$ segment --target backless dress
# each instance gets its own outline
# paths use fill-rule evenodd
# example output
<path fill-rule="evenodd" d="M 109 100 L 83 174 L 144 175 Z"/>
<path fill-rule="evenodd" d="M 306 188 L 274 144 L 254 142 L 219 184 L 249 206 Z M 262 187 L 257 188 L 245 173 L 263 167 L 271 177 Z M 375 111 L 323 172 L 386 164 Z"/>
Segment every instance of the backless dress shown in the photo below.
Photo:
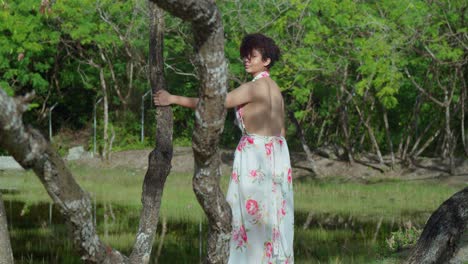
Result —
<path fill-rule="evenodd" d="M 230 251 L 229 264 L 260 264 L 294 263 L 293 248 L 294 225 L 292 172 L 287 142 L 283 136 L 265 136 L 253 134 L 246 131 L 243 119 L 243 105 L 236 107 L 236 117 L 238 125 L 242 132 L 242 136 L 235 151 L 232 173 L 226 199 L 232 208 L 232 234 L 230 242 Z M 264 77 L 268 75 L 267 71 L 256 76 Z"/>

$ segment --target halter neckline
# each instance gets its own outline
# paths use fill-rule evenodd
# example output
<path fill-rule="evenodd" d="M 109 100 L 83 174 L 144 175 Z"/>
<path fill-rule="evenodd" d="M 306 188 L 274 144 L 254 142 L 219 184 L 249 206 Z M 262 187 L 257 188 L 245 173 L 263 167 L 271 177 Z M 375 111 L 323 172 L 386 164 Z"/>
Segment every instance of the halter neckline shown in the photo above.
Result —
<path fill-rule="evenodd" d="M 268 71 L 262 71 L 253 78 L 252 82 L 254 82 L 259 79 L 265 77 L 269 77 L 270 75 Z"/>

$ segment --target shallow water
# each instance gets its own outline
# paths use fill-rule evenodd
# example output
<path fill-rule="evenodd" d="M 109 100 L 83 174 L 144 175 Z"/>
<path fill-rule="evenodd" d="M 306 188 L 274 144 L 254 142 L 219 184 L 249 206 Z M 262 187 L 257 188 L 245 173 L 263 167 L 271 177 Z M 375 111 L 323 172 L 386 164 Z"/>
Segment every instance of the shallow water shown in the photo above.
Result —
<path fill-rule="evenodd" d="M 303 212 L 296 212 L 295 242 L 294 243 L 296 263 L 378 263 L 381 258 L 389 253 L 385 248 L 385 240 L 392 230 L 397 230 L 399 223 L 382 223 L 377 231 L 378 222 L 362 222 L 354 221 L 350 216 L 326 215 L 314 216 L 308 228 L 304 229 L 303 226 L 307 219 L 308 214 Z M 22 202 L 11 200 L 5 200 L 5 206 L 8 218 L 13 251 L 17 263 L 82 263 L 79 257 L 75 252 L 71 241 L 68 237 L 68 231 L 61 216 L 56 208 L 47 203 L 28 205 Z M 188 220 L 183 222 L 168 222 L 166 235 L 163 244 L 162 252 L 159 258 L 159 263 L 199 263 L 206 249 L 207 224 L 202 222 L 201 233 L 199 223 Z M 139 220 L 139 209 L 113 205 L 114 220 L 110 217 L 105 225 L 103 204 L 97 204 L 96 213 L 98 232 L 102 240 L 126 254 L 130 253 Z M 150 263 L 155 263 L 156 254 L 160 241 L 161 224 L 160 220 Z M 200 237 L 201 235 L 202 255 L 200 257 Z"/>

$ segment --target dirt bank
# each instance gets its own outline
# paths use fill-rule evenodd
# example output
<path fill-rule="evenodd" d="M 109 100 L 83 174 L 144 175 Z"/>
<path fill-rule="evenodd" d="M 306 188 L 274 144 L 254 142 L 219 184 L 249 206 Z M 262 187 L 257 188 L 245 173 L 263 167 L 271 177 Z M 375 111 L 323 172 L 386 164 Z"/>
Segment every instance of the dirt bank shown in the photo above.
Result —
<path fill-rule="evenodd" d="M 380 166 L 372 156 L 363 156 L 359 158 L 355 164 L 351 166 L 349 163 L 334 159 L 329 159 L 318 156 L 314 156 L 314 160 L 321 177 L 331 177 L 336 176 L 364 182 L 381 178 L 390 178 L 412 180 L 436 179 L 444 181 L 450 184 L 468 184 L 468 160 L 457 160 L 456 175 L 450 175 L 446 164 L 439 159 L 422 158 L 414 161 L 413 164 L 404 167 L 397 165 L 392 169 L 386 166 Z M 83 159 L 74 162 L 97 167 L 123 167 L 145 169 L 147 168 L 147 159 L 150 149 L 143 150 L 131 150 L 112 153 L 110 162 L 103 162 L 99 158 Z M 172 172 L 192 173 L 194 168 L 193 153 L 191 147 L 175 147 L 172 163 Z M 298 152 L 294 152 L 290 154 L 293 167 L 293 174 L 295 178 L 303 178 L 311 176 L 310 166 L 307 161 L 305 154 Z M 222 168 L 223 175 L 230 175 L 234 152 L 230 150 L 221 150 Z"/>

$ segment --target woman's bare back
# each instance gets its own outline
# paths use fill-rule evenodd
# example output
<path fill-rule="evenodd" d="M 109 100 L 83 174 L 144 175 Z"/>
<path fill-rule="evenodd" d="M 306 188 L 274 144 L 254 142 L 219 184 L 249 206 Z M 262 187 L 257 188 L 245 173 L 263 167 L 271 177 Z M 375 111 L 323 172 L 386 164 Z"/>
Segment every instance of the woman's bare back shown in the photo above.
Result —
<path fill-rule="evenodd" d="M 284 113 L 283 98 L 280 90 L 277 84 L 271 78 L 263 78 L 251 83 L 250 89 L 255 89 L 255 92 L 257 100 L 249 103 L 244 106 L 243 117 L 245 128 L 248 133 L 267 136 L 276 136 L 280 135 L 284 127 Z"/>

